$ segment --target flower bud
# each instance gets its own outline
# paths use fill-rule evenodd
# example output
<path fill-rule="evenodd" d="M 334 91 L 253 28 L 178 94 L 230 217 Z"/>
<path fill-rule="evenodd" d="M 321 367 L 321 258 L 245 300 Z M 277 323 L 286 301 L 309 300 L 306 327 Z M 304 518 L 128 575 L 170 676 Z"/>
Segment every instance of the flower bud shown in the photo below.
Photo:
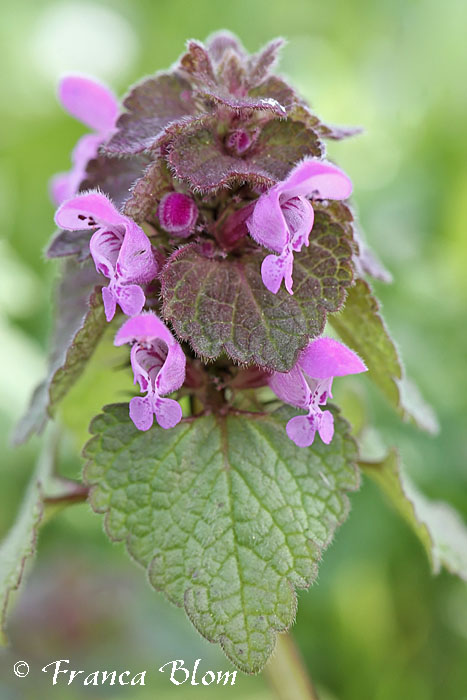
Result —
<path fill-rule="evenodd" d="M 230 132 L 226 139 L 225 144 L 228 150 L 240 156 L 246 152 L 255 141 L 257 137 L 257 129 L 250 132 L 243 128 L 239 128 Z"/>
<path fill-rule="evenodd" d="M 158 207 L 157 214 L 161 227 L 166 231 L 176 236 L 186 238 L 193 232 L 198 215 L 198 210 L 196 205 L 192 198 L 186 194 L 174 192 L 170 192 L 163 197 Z"/>

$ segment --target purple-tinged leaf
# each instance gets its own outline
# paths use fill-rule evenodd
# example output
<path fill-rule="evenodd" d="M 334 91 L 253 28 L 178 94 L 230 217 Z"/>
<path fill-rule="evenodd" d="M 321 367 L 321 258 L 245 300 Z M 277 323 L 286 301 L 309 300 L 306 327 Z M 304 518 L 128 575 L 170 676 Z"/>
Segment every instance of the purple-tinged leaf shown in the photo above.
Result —
<path fill-rule="evenodd" d="M 224 87 L 224 95 L 227 93 L 232 96 L 245 95 L 247 89 L 246 85 L 247 79 L 245 59 L 232 51 L 228 51 L 224 56 L 217 68 L 218 83 Z"/>
<path fill-rule="evenodd" d="M 216 132 L 216 123 L 214 118 L 208 118 L 201 124 L 188 125 L 172 142 L 172 148 L 168 156 L 168 162 L 177 178 L 187 181 L 195 191 L 212 192 L 222 187 L 226 187 L 245 182 L 254 186 L 262 185 L 270 187 L 278 180 L 283 180 L 296 163 L 306 156 L 321 156 L 322 148 L 316 134 L 302 123 L 277 120 L 270 121 L 263 127 L 253 147 L 242 157 L 228 153 L 222 139 Z"/>
<path fill-rule="evenodd" d="M 234 53 L 241 57 L 245 57 L 246 53 L 245 50 L 237 36 L 227 30 L 223 30 L 214 33 L 207 39 L 206 44 L 207 49 L 213 61 L 217 63 L 220 62 L 226 53 Z"/>
<path fill-rule="evenodd" d="M 262 97 L 237 96 L 230 91 L 222 86 L 216 87 L 203 86 L 197 90 L 197 94 L 204 98 L 211 103 L 228 109 L 234 112 L 238 115 L 247 116 L 253 111 L 257 111 L 269 112 L 278 117 L 285 118 L 287 115 L 286 109 L 274 98 L 267 96 Z"/>
<path fill-rule="evenodd" d="M 306 104 L 298 100 L 289 113 L 289 116 L 292 120 L 301 121 L 314 130 L 322 138 L 332 140 L 340 140 L 361 134 L 363 130 L 362 127 L 343 127 L 327 125 L 320 120 L 316 115 L 311 112 Z"/>
<path fill-rule="evenodd" d="M 159 75 L 145 80 L 134 87 L 125 99 L 123 104 L 127 111 L 118 118 L 117 125 L 117 132 L 103 148 L 106 153 L 117 155 L 135 154 L 151 148 L 158 137 L 169 124 L 184 117 L 195 114 L 197 110 L 193 101 L 190 83 L 176 73 Z"/>
<path fill-rule="evenodd" d="M 276 76 L 271 76 L 260 85 L 248 91 L 249 98 L 258 100 L 265 99 L 273 99 L 281 105 L 287 114 L 294 109 L 298 101 L 298 97 L 292 88 L 280 78 Z M 306 124 L 305 120 L 296 119 L 295 121 L 304 121 Z"/>
<path fill-rule="evenodd" d="M 199 42 L 192 40 L 187 43 L 187 52 L 181 57 L 178 68 L 183 71 L 196 80 L 204 84 L 216 84 L 216 79 L 213 66 L 207 49 Z"/>
<path fill-rule="evenodd" d="M 341 140 L 362 134 L 363 132 L 363 128 L 358 126 L 354 127 L 352 126 L 339 126 L 331 125 L 320 122 L 315 128 L 320 137 L 331 140 Z"/>
<path fill-rule="evenodd" d="M 114 203 L 116 207 L 120 210 L 130 195 L 131 190 L 135 182 L 143 175 L 151 160 L 148 156 L 142 155 L 124 158 L 108 157 L 104 155 L 100 155 L 88 164 L 85 180 L 80 184 L 80 191 L 88 190 L 97 188 L 109 197 Z"/>
<path fill-rule="evenodd" d="M 141 178 L 136 181 L 132 190 L 124 206 L 123 212 L 127 216 L 131 217 L 135 222 L 140 223 L 144 221 L 152 222 L 156 220 L 156 211 L 159 203 L 164 195 L 172 190 L 172 184 L 170 175 L 166 163 L 159 158 L 148 165 Z"/>
<path fill-rule="evenodd" d="M 276 65 L 279 53 L 285 42 L 283 38 L 276 38 L 270 42 L 256 54 L 249 57 L 247 64 L 249 86 L 254 87 L 262 83 L 268 75 L 270 70 Z"/>
<path fill-rule="evenodd" d="M 309 339 L 320 334 L 324 327 L 327 311 L 336 311 L 343 305 L 346 287 L 352 283 L 351 248 L 342 228 L 332 223 L 326 215 L 318 212 L 310 238 L 310 246 L 295 256 L 294 295 L 289 295 L 283 288 L 275 296 L 265 288 L 260 273 L 263 254 L 259 252 L 239 257 L 205 257 L 199 245 L 191 244 L 175 252 L 167 263 L 162 273 L 163 316 L 171 322 L 177 335 L 184 340 L 189 340 L 194 350 L 202 357 L 214 359 L 224 350 L 235 361 L 241 363 L 254 363 L 262 367 L 284 372 L 292 367 L 299 351 L 306 345 Z"/>
<path fill-rule="evenodd" d="M 81 262 L 87 258 L 90 254 L 89 247 L 91 232 L 87 231 L 68 231 L 59 229 L 54 235 L 45 251 L 46 257 L 51 259 L 69 256 L 77 256 L 77 261 Z"/>

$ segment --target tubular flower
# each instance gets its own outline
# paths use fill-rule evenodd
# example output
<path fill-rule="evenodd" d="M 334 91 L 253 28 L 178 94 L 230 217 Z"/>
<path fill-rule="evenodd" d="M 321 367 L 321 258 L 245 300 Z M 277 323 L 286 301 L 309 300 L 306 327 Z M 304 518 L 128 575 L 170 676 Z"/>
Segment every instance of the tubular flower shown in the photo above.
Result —
<path fill-rule="evenodd" d="M 110 280 L 109 285 L 102 290 L 106 319 L 112 320 L 118 303 L 124 313 L 131 316 L 140 313 L 145 303 L 145 295 L 140 285 L 152 281 L 159 270 L 150 241 L 142 229 L 133 221 L 120 213 L 106 196 L 96 191 L 91 191 L 68 200 L 61 205 L 55 215 L 55 223 L 62 228 L 73 231 L 93 228 L 97 228 L 90 241 L 90 251 L 97 270 Z"/>
<path fill-rule="evenodd" d="M 114 344 L 119 346 L 130 342 L 134 343 L 131 350 L 131 364 L 134 375 L 134 382 L 139 384 L 142 392 L 146 392 L 146 397 L 134 397 L 129 404 L 130 418 L 139 430 L 144 431 L 151 429 L 155 415 L 157 423 L 164 429 L 169 429 L 178 424 L 182 416 L 182 410 L 178 402 L 172 399 L 162 397 L 180 388 L 185 380 L 186 359 L 181 347 L 161 320 L 153 312 L 146 312 L 127 320 L 116 334 Z"/>
<path fill-rule="evenodd" d="M 72 167 L 69 172 L 57 174 L 52 178 L 50 186 L 53 201 L 58 204 L 73 196 L 78 190 L 80 184 L 85 176 L 87 163 L 97 155 L 99 146 L 108 138 L 113 131 L 119 110 L 118 102 L 112 92 L 106 87 L 94 80 L 80 76 L 69 75 L 62 79 L 59 85 L 58 96 L 62 105 L 70 114 L 93 130 L 94 133 L 84 135 L 77 143 L 72 153 Z"/>
<path fill-rule="evenodd" d="M 309 236 L 313 226 L 314 214 L 312 205 L 306 197 L 311 196 L 322 199 L 345 199 L 350 196 L 352 189 L 352 182 L 340 169 L 328 163 L 312 158 L 306 158 L 293 169 L 287 178 L 259 197 L 247 225 L 250 235 L 260 244 L 274 251 L 280 255 L 268 255 L 263 261 L 261 269 L 263 283 L 271 293 L 277 293 L 284 279 L 288 293 L 293 294 L 292 287 L 293 254 L 309 243 Z"/>
<path fill-rule="evenodd" d="M 276 372 L 269 378 L 269 386 L 280 399 L 291 405 L 307 410 L 308 414 L 294 417 L 286 425 L 287 436 L 299 447 L 307 447 L 312 444 L 317 430 L 324 444 L 330 444 L 334 433 L 333 414 L 329 410 L 322 411 L 319 406 L 326 404 L 328 397 L 332 398 L 331 388 L 334 377 L 360 373 L 368 369 L 356 354 L 344 345 L 334 339 L 321 337 L 313 341 L 301 352 L 295 365 L 289 372 L 283 373 Z"/>

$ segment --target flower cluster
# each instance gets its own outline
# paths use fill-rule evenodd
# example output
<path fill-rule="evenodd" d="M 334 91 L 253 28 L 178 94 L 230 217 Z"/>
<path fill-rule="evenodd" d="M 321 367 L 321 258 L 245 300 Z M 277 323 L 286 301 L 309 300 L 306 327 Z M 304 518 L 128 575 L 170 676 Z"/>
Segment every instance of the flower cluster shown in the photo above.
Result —
<path fill-rule="evenodd" d="M 61 230 L 49 255 L 69 255 L 70 232 L 82 246 L 80 259 L 90 256 L 98 273 L 109 281 L 101 288 L 106 320 L 110 323 L 119 309 L 128 317 L 116 334 L 115 345 L 131 344 L 131 366 L 142 395 L 130 401 L 130 416 L 138 430 L 150 430 L 154 420 L 165 430 L 173 427 L 183 418 L 179 402 L 168 397 L 185 385 L 212 411 L 212 392 L 220 392 L 227 410 L 241 374 L 250 370 L 284 402 L 307 412 L 288 421 L 287 434 L 300 447 L 310 446 L 317 431 L 325 444 L 333 438 L 333 413 L 320 409 L 331 395 L 332 377 L 366 371 L 360 359 L 340 342 L 321 336 L 327 313 L 339 310 L 345 298 L 345 288 L 352 283 L 358 250 L 346 201 L 353 189 L 349 177 L 324 157 L 323 138 L 339 138 L 342 134 L 323 124 L 284 81 L 271 73 L 281 43 L 277 41 L 250 57 L 235 37 L 223 32 L 211 38 L 206 46 L 192 41 L 172 72 L 159 74 L 138 84 L 124 100 L 122 114 L 113 93 L 97 82 L 81 76 L 68 76 L 61 81 L 58 94 L 65 109 L 94 131 L 82 137 L 72 153 L 73 169 L 52 179 L 51 191 L 58 208 L 54 220 Z"/>

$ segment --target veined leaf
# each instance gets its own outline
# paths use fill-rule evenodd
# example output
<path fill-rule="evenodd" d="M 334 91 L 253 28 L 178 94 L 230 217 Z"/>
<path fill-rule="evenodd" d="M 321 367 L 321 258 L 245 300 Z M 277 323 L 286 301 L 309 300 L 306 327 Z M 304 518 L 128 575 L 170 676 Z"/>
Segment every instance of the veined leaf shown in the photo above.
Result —
<path fill-rule="evenodd" d="M 449 572 L 467 581 L 467 527 L 453 507 L 446 503 L 430 501 L 421 493 L 403 472 L 397 451 L 393 448 L 385 459 L 379 462 L 360 462 L 360 466 L 371 479 L 377 483 L 395 508 L 408 523 L 422 543 L 426 551 L 434 573 L 439 573 L 443 565 Z"/>
<path fill-rule="evenodd" d="M 310 245 L 294 256 L 294 294 L 290 295 L 284 288 L 274 295 L 266 289 L 261 278 L 261 263 L 266 254 L 261 252 L 239 257 L 205 257 L 201 248 L 195 244 L 188 245 L 176 252 L 169 260 L 162 274 L 163 315 L 172 323 L 178 336 L 189 341 L 196 352 L 203 357 L 215 359 L 224 349 L 231 358 L 240 363 L 252 363 L 279 371 L 288 371 L 293 365 L 300 349 L 323 331 L 327 312 L 339 309 L 344 301 L 346 288 L 352 283 L 351 243 L 343 228 L 331 220 L 326 212 L 317 210 L 310 238 Z"/>
<path fill-rule="evenodd" d="M 274 648 L 275 632 L 287 629 L 294 619 L 296 608 L 295 588 L 306 588 L 315 578 L 322 550 L 329 544 L 335 530 L 349 512 L 345 492 L 358 487 L 358 474 L 355 469 L 356 447 L 348 432 L 348 424 L 336 414 L 336 431 L 332 444 L 325 446 L 318 438 L 310 449 L 297 448 L 285 435 L 285 422 L 294 412 L 287 407 L 274 414 L 207 416 L 186 420 L 170 431 L 155 427 L 144 433 L 135 428 L 128 416 L 128 404 L 107 406 L 91 425 L 93 436 L 84 451 L 88 460 L 84 478 L 91 487 L 91 503 L 96 511 L 105 514 L 106 531 L 112 540 L 125 541 L 130 555 L 148 570 L 151 583 L 174 603 L 184 607 L 195 627 L 209 640 L 219 642 L 229 658 L 244 672 L 259 672 Z"/>

